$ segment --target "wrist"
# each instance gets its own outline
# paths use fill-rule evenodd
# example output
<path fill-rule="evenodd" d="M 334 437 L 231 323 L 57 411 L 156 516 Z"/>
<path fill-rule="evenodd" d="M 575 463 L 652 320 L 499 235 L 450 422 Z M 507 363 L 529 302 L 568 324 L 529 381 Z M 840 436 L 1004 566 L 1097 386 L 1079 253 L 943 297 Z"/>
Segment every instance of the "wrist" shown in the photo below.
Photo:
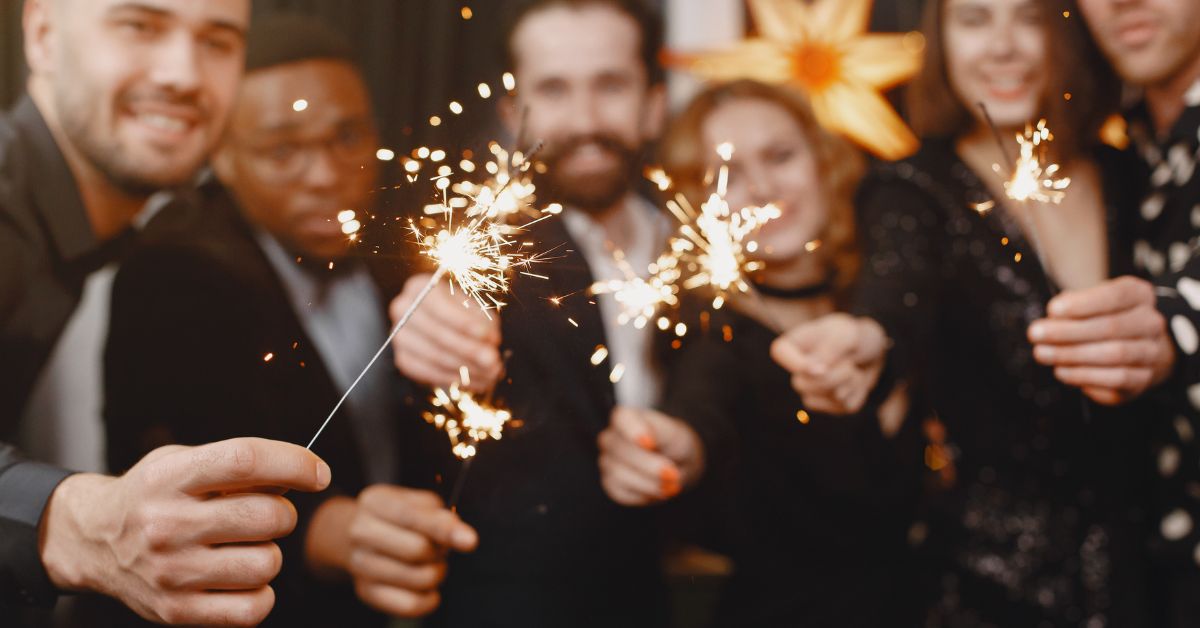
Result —
<path fill-rule="evenodd" d="M 57 487 L 47 503 L 39 532 L 39 545 L 44 568 L 55 587 L 68 591 L 92 590 L 103 591 L 104 578 L 98 565 L 95 537 L 103 533 L 104 525 L 102 518 L 94 516 L 96 500 L 107 501 L 103 494 L 118 479 L 96 474 L 75 474 L 63 480 Z"/>
<path fill-rule="evenodd" d="M 356 500 L 345 496 L 335 496 L 325 501 L 314 511 L 305 536 L 305 558 L 310 572 L 315 576 L 326 579 L 336 579 L 349 572 L 349 558 L 352 548 L 349 535 L 349 529 L 357 513 L 358 505 Z"/>

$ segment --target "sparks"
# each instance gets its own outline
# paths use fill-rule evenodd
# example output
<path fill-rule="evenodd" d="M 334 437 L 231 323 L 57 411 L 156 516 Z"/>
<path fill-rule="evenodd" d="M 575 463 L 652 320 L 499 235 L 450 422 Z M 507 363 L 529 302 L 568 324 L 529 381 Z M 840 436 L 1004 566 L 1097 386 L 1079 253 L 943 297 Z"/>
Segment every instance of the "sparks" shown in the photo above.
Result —
<path fill-rule="evenodd" d="M 680 223 L 679 236 L 672 239 L 670 245 L 672 254 L 693 272 L 683 283 L 683 288 L 691 290 L 707 285 L 717 293 L 713 303 L 714 308 L 719 309 L 731 293 L 751 291 L 745 278 L 747 274 L 763 269 L 763 263 L 748 259 L 748 238 L 766 223 L 781 216 L 779 208 L 773 205 L 733 209 L 725 199 L 728 183 L 728 159 L 732 157 L 732 147 L 726 144 L 717 148 L 724 162 L 718 173 L 717 188 L 697 212 L 681 194 L 667 203 L 668 208 Z"/>
<path fill-rule="evenodd" d="M 1046 124 L 1046 120 L 1042 119 L 1034 126 L 1027 126 L 1024 133 L 1016 136 L 1020 149 L 1020 155 L 1013 167 L 1011 178 L 1003 184 L 1007 197 L 1018 202 L 1033 201 L 1056 204 L 1061 203 L 1071 182 L 1069 177 L 1056 177 L 1061 167 L 1054 162 L 1044 166 L 1046 145 L 1054 139 Z"/>
<path fill-rule="evenodd" d="M 498 297 L 509 289 L 509 271 L 536 263 L 542 259 L 539 255 L 529 253 L 523 244 L 509 236 L 537 222 L 561 212 L 552 207 L 543 211 L 539 217 L 519 227 L 497 222 L 498 212 L 495 200 L 509 184 L 504 184 L 474 198 L 450 195 L 451 182 L 447 176 L 438 176 L 435 186 L 442 194 L 442 203 L 426 207 L 426 216 L 420 221 L 410 220 L 410 228 L 421 248 L 421 253 L 434 261 L 438 267 L 407 310 L 402 314 L 384 342 L 344 393 L 306 447 L 310 450 L 351 393 L 432 291 L 446 277 L 480 306 L 486 314 L 505 305 Z M 455 224 L 456 213 L 463 213 L 463 221 Z M 440 224 L 434 216 L 439 214 L 444 218 Z"/>
<path fill-rule="evenodd" d="M 505 426 L 513 419 L 509 411 L 494 407 L 488 403 L 477 400 L 472 395 L 455 384 L 448 389 L 436 389 L 430 402 L 436 410 L 424 412 L 423 416 L 428 423 L 445 432 L 450 439 L 453 454 L 464 461 L 476 456 L 478 444 L 487 440 L 500 440 Z"/>

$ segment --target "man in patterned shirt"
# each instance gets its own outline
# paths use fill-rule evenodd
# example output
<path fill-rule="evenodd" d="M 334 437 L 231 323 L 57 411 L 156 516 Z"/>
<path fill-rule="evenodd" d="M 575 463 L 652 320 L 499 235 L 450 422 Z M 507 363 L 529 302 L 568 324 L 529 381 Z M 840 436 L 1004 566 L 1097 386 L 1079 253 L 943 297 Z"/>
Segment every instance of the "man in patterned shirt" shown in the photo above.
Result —
<path fill-rule="evenodd" d="M 1089 290 L 1064 293 L 1048 305 L 1048 319 L 1032 325 L 1029 334 L 1039 360 L 1054 367 L 1060 380 L 1080 388 L 1098 403 L 1117 404 L 1149 392 L 1163 405 L 1152 427 L 1159 479 L 1156 489 L 1151 550 L 1156 560 L 1156 591 L 1163 596 L 1161 625 L 1194 626 L 1200 623 L 1200 512 L 1200 451 L 1194 439 L 1200 424 L 1200 225 L 1200 66 L 1200 3 L 1196 0 L 1078 0 L 1096 41 L 1125 81 L 1143 90 L 1143 101 L 1130 113 L 1130 136 L 1147 169 L 1146 195 L 1132 220 L 1135 242 L 1133 256 L 1141 278 L 1121 277 Z"/>

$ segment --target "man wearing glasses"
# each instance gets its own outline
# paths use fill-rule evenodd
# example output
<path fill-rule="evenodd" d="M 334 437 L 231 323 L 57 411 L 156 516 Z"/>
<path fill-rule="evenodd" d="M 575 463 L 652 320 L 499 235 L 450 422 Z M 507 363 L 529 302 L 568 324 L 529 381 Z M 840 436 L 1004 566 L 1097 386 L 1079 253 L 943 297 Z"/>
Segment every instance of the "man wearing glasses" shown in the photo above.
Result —
<path fill-rule="evenodd" d="M 225 136 L 212 161 L 213 179 L 198 188 L 197 221 L 180 205 L 165 210 L 146 228 L 147 245 L 125 262 L 114 283 L 109 344 L 106 352 L 108 461 L 113 470 L 124 469 L 150 448 L 169 442 L 189 444 L 248 433 L 305 444 L 387 336 L 385 287 L 375 277 L 404 275 L 370 233 L 377 225 L 395 233 L 392 223 L 376 217 L 377 135 L 367 88 L 342 39 L 317 22 L 297 16 L 280 16 L 254 26 L 249 41 L 246 75 Z M 473 550 L 476 535 L 431 493 L 400 488 L 399 429 L 427 427 L 401 418 L 403 382 L 387 358 L 366 374 L 315 446 L 339 472 L 331 495 L 296 500 L 301 522 L 291 544 L 283 546 L 285 565 L 271 622 L 277 625 L 382 625 L 385 619 L 371 610 L 397 616 L 420 615 L 435 608 L 447 549 Z"/>

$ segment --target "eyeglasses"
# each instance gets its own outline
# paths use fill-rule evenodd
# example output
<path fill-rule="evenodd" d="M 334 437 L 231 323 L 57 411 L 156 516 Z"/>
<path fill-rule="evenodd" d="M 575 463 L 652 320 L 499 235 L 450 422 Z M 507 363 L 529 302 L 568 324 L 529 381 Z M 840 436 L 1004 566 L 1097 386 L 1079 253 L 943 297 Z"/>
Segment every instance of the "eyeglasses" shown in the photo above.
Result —
<path fill-rule="evenodd" d="M 327 137 L 314 139 L 285 139 L 244 145 L 261 177 L 274 183 L 289 183 L 300 179 L 313 164 L 318 154 L 323 152 L 337 168 L 344 169 L 356 168 L 368 163 L 373 156 L 376 142 L 376 135 L 372 127 L 359 124 L 349 124 L 341 127 Z"/>

